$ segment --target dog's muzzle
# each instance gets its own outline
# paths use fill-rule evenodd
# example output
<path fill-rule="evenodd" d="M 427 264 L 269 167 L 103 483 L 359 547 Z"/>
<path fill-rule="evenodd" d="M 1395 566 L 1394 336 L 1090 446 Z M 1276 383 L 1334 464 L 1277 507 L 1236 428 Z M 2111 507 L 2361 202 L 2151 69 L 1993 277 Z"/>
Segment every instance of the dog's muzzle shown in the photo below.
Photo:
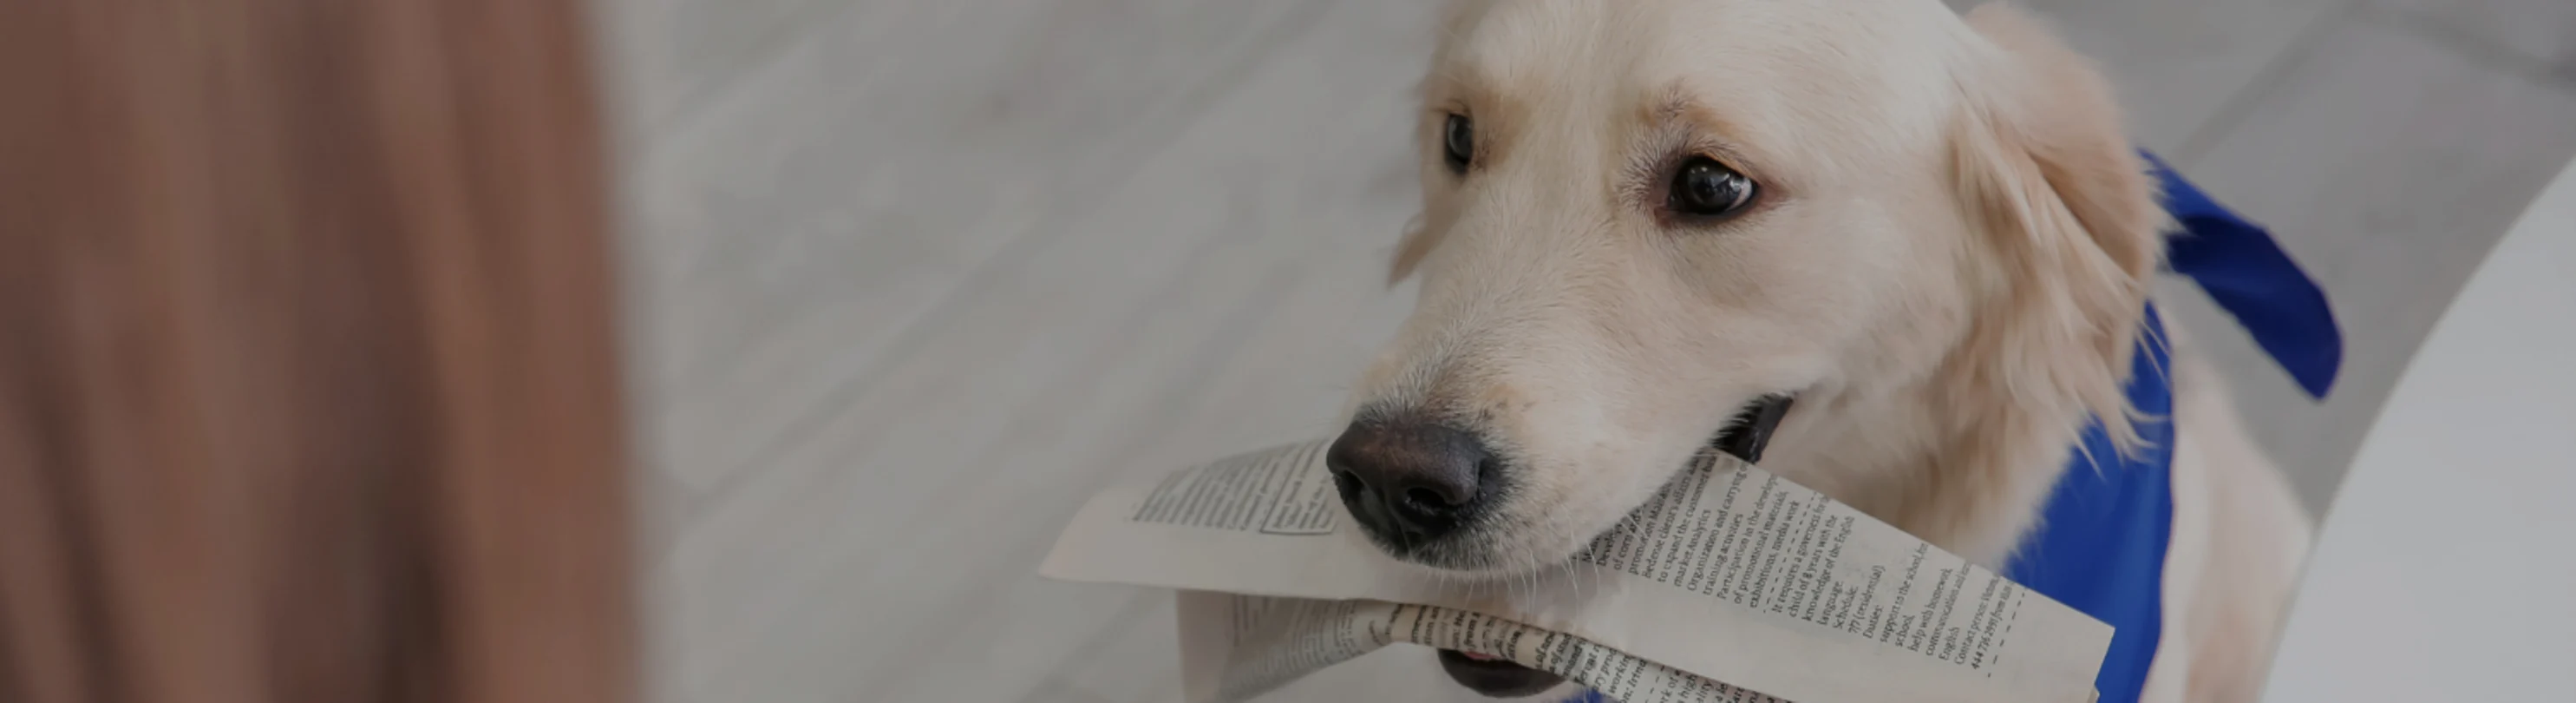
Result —
<path fill-rule="evenodd" d="M 1482 695 L 1498 698 L 1522 697 L 1538 694 L 1563 682 L 1562 676 L 1496 658 L 1450 650 L 1440 650 L 1437 655 L 1442 669 L 1457 683 Z M 1752 463 L 1758 462 L 1771 436 L 1791 405 L 1792 397 L 1784 395 L 1768 395 L 1754 401 L 1738 412 L 1711 440 L 1710 448 Z"/>

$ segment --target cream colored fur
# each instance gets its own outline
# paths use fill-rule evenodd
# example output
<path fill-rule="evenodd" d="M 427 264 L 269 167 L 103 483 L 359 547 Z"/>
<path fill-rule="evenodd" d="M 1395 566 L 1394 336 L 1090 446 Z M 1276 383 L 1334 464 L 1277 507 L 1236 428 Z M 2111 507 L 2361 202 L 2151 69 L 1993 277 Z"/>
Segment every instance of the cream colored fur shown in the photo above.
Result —
<path fill-rule="evenodd" d="M 2010 8 L 1986 6 L 1961 19 L 1933 0 L 1469 0 L 1453 3 L 1421 93 L 1422 216 L 1397 247 L 1393 275 L 1422 278 L 1415 314 L 1355 389 L 1354 406 L 1426 413 L 1481 434 L 1507 462 L 1513 490 L 1443 568 L 1495 576 L 1556 565 L 1649 496 L 1746 402 L 1767 393 L 1795 393 L 1798 402 L 1772 442 L 1765 466 L 1981 563 L 1999 565 L 2028 530 L 2085 422 L 2096 416 L 2133 444 L 2122 388 L 2167 223 L 2098 73 L 2041 27 Z M 2222 391 L 2178 348 L 2176 534 L 2168 562 L 2168 631 L 2149 688 L 2159 701 L 2250 699 L 2309 528 L 2276 472 L 2238 429 Z M 1690 154 L 1714 157 L 1760 183 L 1761 197 L 1747 213 L 1713 225 L 1682 224 L 1658 210 L 1674 164 Z M 1476 165 L 1461 177 L 1442 163 L 1440 129 L 1450 113 L 1474 119 Z"/>

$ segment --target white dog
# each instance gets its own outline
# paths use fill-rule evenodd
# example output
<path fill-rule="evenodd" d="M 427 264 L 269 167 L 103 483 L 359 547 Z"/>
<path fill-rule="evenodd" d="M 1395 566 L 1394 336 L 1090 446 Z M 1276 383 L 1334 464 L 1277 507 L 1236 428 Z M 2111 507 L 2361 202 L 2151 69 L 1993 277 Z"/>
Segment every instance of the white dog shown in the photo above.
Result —
<path fill-rule="evenodd" d="M 1465 575 L 1506 576 L 1559 565 L 1649 496 L 1750 403 L 1793 396 L 1762 465 L 1989 567 L 2005 568 L 2024 545 L 2089 426 L 2126 453 L 2149 443 L 2126 395 L 2170 221 L 2098 74 L 2036 24 L 2009 8 L 1987 6 L 1960 18 L 1934 0 L 1468 0 L 1454 3 L 1420 93 L 1421 217 L 1397 248 L 1394 277 L 1421 276 L 1417 309 L 1356 389 L 1352 424 L 1332 453 L 1346 503 L 1374 541 L 1397 559 Z M 2174 347 L 2170 535 L 2161 566 L 2161 631 L 2139 700 L 2251 700 L 2311 528 L 2280 475 L 2243 434 L 2218 379 Z M 1525 695 L 1556 680 L 1443 655 L 1458 681 L 1490 694 Z"/>

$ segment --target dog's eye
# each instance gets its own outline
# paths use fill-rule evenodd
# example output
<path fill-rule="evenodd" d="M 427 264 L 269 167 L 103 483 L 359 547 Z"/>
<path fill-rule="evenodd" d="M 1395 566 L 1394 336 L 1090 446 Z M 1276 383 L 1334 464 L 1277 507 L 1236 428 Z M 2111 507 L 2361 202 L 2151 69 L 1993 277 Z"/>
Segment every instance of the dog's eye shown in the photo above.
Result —
<path fill-rule="evenodd" d="M 1443 136 L 1444 160 L 1446 164 L 1453 173 L 1464 174 L 1472 161 L 1474 150 L 1474 135 L 1471 121 L 1463 115 L 1449 114 L 1446 119 Z"/>
<path fill-rule="evenodd" d="M 1757 185 L 1741 174 L 1708 157 L 1694 156 L 1682 164 L 1676 172 L 1671 183 L 1667 206 L 1674 215 L 1703 218 L 1722 217 L 1739 211 L 1755 199 Z"/>

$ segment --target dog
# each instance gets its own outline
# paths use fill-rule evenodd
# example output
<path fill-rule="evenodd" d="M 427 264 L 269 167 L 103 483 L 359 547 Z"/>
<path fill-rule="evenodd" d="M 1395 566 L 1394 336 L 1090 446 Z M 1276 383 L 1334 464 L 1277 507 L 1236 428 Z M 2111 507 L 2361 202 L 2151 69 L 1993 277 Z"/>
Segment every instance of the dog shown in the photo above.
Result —
<path fill-rule="evenodd" d="M 1418 145 L 1423 209 L 1395 247 L 1391 280 L 1420 279 L 1414 312 L 1360 379 L 1328 463 L 1360 531 L 1392 558 L 1459 579 L 1502 579 L 1560 565 L 1650 496 L 1749 406 L 1793 397 L 1761 465 L 1977 563 L 2003 571 L 2039 529 L 2044 505 L 2094 432 L 2120 455 L 2155 450 L 2170 456 L 2171 515 L 2157 587 L 2160 630 L 2138 691 L 2104 700 L 2243 701 L 2255 698 L 2312 526 L 2281 474 L 2247 437 L 2223 386 L 2175 330 L 2152 335 L 2150 288 L 2173 228 L 2148 163 L 2130 146 L 2105 79 L 2033 17 L 1999 4 L 1958 15 L 1934 0 L 1456 0 L 1443 9 L 1441 36 L 1421 88 Z M 1560 699 L 1575 692 L 1550 675 L 1444 652 L 1448 673 L 1478 693 Z M 2170 417 L 2133 408 L 2127 387 L 2145 366 L 2170 380 Z M 2170 422 L 2167 443 L 2141 435 L 2141 426 Z M 2141 343 L 2171 351 L 2143 364 Z"/>

